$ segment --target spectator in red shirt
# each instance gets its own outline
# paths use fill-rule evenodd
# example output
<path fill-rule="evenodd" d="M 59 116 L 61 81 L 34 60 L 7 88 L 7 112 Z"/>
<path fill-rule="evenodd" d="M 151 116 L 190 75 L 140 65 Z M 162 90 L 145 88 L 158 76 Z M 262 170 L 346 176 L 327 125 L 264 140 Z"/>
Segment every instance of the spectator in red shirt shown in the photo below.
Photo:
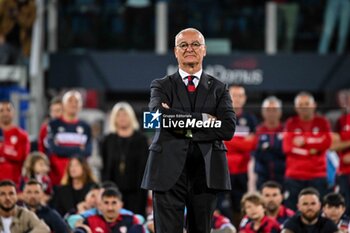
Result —
<path fill-rule="evenodd" d="M 46 141 L 48 121 L 50 119 L 57 119 L 61 117 L 63 111 L 62 102 L 61 98 L 56 97 L 51 100 L 49 110 L 49 119 L 45 120 L 42 124 L 40 128 L 39 134 L 38 145 L 38 149 L 40 152 L 47 153 L 48 151 L 47 149 L 48 145 L 47 141 Z"/>
<path fill-rule="evenodd" d="M 251 221 L 241 228 L 240 229 L 239 233 L 276 233 L 280 232 L 280 225 L 276 220 L 265 215 L 265 203 L 263 197 L 258 193 L 249 193 L 244 195 L 242 199 L 241 204 L 243 211 Z"/>
<path fill-rule="evenodd" d="M 316 103 L 312 95 L 306 92 L 301 92 L 296 97 L 294 102 L 297 115 L 288 119 L 286 123 L 283 141 L 283 150 L 286 155 L 286 173 L 285 186 L 287 194 L 287 198 L 285 203 L 287 207 L 295 210 L 299 192 L 304 188 L 311 186 L 317 189 L 320 193 L 322 197 L 326 194 L 327 189 L 326 168 L 326 151 L 330 148 L 331 142 L 330 126 L 328 122 L 324 117 L 320 116 L 315 113 L 316 107 Z"/>
<path fill-rule="evenodd" d="M 350 102 L 348 108 L 338 120 L 336 124 L 336 131 L 339 135 L 340 139 L 337 144 L 336 149 L 339 156 L 339 167 L 338 172 L 337 183 L 340 189 L 340 193 L 344 196 L 347 209 L 346 212 L 350 216 L 350 188 L 349 190 L 350 184 L 350 106 Z M 349 100 L 350 101 L 350 97 Z"/>
<path fill-rule="evenodd" d="M 53 192 L 53 188 L 52 185 L 51 180 L 48 175 L 49 169 L 50 169 L 50 165 L 49 161 L 47 157 L 44 153 L 38 152 L 33 152 L 28 155 L 28 156 L 24 164 L 23 170 L 23 174 L 21 177 L 20 181 L 19 190 L 22 192 L 25 184 L 30 180 L 33 179 L 37 180 L 41 185 L 43 190 L 42 202 L 47 203 L 49 199 L 50 199 Z M 21 200 L 22 197 L 22 193 L 18 193 L 20 194 L 18 195 Z"/>
<path fill-rule="evenodd" d="M 274 219 L 282 226 L 284 222 L 295 214 L 296 213 L 292 210 L 287 208 L 282 204 L 283 198 L 283 193 L 282 186 L 278 183 L 274 181 L 268 181 L 262 185 L 262 187 L 261 192 L 265 203 L 266 209 L 266 215 Z M 240 227 L 244 227 L 250 220 L 247 216 L 243 218 L 241 222 Z"/>
<path fill-rule="evenodd" d="M 111 188 L 104 191 L 101 196 L 101 202 L 99 206 L 100 213 L 95 215 L 90 216 L 85 219 L 83 224 L 78 224 L 77 229 L 73 232 L 78 233 L 83 233 L 87 232 L 96 233 L 104 232 L 115 233 L 129 232 L 138 233 L 144 233 L 145 231 L 144 227 L 140 223 L 139 219 L 135 215 L 131 213 L 120 213 L 123 204 L 122 199 L 122 194 L 116 189 Z"/>
<path fill-rule="evenodd" d="M 28 135 L 25 131 L 16 126 L 12 123 L 14 118 L 15 110 L 12 104 L 8 101 L 1 101 L 0 104 L 0 172 L 0 180 L 9 179 L 13 181 L 18 185 L 20 180 L 22 167 L 25 160 L 30 150 L 30 143 Z"/>
<path fill-rule="evenodd" d="M 254 134 L 257 123 L 256 117 L 254 115 L 244 111 L 243 108 L 246 102 L 247 98 L 244 87 L 236 85 L 231 85 L 229 91 L 232 101 L 232 105 L 237 116 L 235 136 L 229 141 L 224 141 L 227 148 L 227 157 L 231 181 L 232 190 L 231 191 L 231 198 L 230 202 L 232 203 L 230 210 L 225 209 L 224 206 L 225 201 L 221 201 L 224 197 L 219 197 L 219 208 L 221 212 L 232 220 L 235 226 L 238 226 L 241 218 L 241 212 L 239 207 L 241 198 L 248 190 L 248 167 L 251 157 L 251 153 L 255 146 L 255 141 Z M 232 212 L 233 209 L 233 215 L 227 212 Z"/>

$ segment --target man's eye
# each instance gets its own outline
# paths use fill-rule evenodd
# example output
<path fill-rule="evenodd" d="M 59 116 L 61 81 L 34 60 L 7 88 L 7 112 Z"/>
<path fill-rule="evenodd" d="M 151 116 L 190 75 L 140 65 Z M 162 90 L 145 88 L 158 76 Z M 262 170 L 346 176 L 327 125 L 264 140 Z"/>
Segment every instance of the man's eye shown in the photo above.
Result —
<path fill-rule="evenodd" d="M 197 47 L 201 46 L 200 45 L 200 43 L 199 42 L 196 42 L 192 43 L 192 46 Z"/>
<path fill-rule="evenodd" d="M 180 48 L 184 49 L 188 47 L 188 44 L 184 43 L 185 44 L 180 44 Z"/>

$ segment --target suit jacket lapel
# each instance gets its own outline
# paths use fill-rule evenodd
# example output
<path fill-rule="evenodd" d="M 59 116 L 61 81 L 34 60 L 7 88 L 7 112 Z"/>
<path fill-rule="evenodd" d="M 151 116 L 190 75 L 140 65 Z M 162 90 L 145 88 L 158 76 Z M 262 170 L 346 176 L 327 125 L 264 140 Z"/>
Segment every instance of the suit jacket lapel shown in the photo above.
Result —
<path fill-rule="evenodd" d="M 202 108 L 204 105 L 206 101 L 207 96 L 212 83 L 212 79 L 203 72 L 201 76 L 199 84 L 197 87 L 197 93 L 195 105 L 195 110 L 199 112 L 201 112 Z"/>
<path fill-rule="evenodd" d="M 178 98 L 179 99 L 184 111 L 189 112 L 191 107 L 190 108 L 191 104 L 188 95 L 186 87 L 179 73 L 177 72 L 176 72 L 173 77 L 175 81 L 176 90 L 176 94 Z"/>

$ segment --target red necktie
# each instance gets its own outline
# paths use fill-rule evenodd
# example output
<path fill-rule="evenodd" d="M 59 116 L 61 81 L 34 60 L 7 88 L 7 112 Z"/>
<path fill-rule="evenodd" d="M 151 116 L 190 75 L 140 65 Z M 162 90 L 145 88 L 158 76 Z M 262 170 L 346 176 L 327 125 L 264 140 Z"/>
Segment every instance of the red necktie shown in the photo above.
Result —
<path fill-rule="evenodd" d="M 193 81 L 193 79 L 197 78 L 194 76 L 188 76 L 187 79 L 188 79 L 187 88 L 188 92 L 192 93 L 196 91 L 196 87 Z"/>

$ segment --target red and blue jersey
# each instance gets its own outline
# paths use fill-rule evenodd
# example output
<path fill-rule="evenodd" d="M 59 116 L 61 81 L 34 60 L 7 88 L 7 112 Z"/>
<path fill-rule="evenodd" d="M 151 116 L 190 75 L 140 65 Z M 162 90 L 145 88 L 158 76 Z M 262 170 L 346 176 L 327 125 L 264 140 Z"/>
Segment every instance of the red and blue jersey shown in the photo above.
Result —
<path fill-rule="evenodd" d="M 22 176 L 19 183 L 19 190 L 22 191 L 23 191 L 25 184 L 31 179 L 35 179 L 39 182 L 41 183 L 42 187 L 44 193 L 48 195 L 52 195 L 53 193 L 53 189 L 51 180 L 49 176 L 47 175 L 43 175 L 45 176 L 28 177 L 30 176 Z"/>
<path fill-rule="evenodd" d="M 229 219 L 222 215 L 216 212 L 214 212 L 212 219 L 212 224 L 211 228 L 214 229 L 222 229 L 226 227 L 233 228 L 235 228 L 234 227 Z"/>
<path fill-rule="evenodd" d="M 283 205 L 282 204 L 279 208 L 279 209 L 278 213 L 276 217 L 274 217 L 268 216 L 271 218 L 275 219 L 280 225 L 281 227 L 285 222 L 285 221 L 289 219 L 290 218 L 295 215 L 295 212 L 292 210 L 288 208 Z M 244 216 L 240 223 L 240 227 L 242 228 L 250 222 L 252 221 L 247 217 L 249 216 Z"/>
<path fill-rule="evenodd" d="M 254 229 L 254 221 L 250 221 L 246 224 L 244 226 L 240 226 L 240 233 L 277 233 L 281 232 L 281 228 L 279 224 L 275 219 L 265 216 L 264 216 L 259 225 L 258 229 Z"/>
<path fill-rule="evenodd" d="M 50 177 L 52 181 L 53 185 L 59 185 L 62 178 L 65 170 L 70 158 L 77 156 L 87 157 L 91 155 L 92 150 L 92 146 L 91 131 L 90 126 L 86 122 L 79 120 L 68 122 L 62 118 L 58 118 L 50 121 L 47 128 L 48 132 L 47 136 L 48 148 L 48 154 L 50 159 L 51 165 Z"/>
<path fill-rule="evenodd" d="M 120 213 L 116 221 L 111 223 L 112 222 L 107 222 L 103 217 L 102 215 L 98 214 L 90 216 L 85 219 L 84 224 L 88 225 L 93 233 L 127 233 L 125 232 L 132 233 L 145 233 L 145 231 L 144 227 L 140 224 L 139 220 L 135 215 L 131 214 L 122 214 Z"/>
<path fill-rule="evenodd" d="M 257 128 L 256 133 L 256 150 L 254 154 L 255 160 L 255 167 L 254 169 L 258 176 L 264 177 L 265 181 L 266 180 L 284 181 L 284 178 L 286 159 L 282 149 L 283 131 L 283 126 L 281 125 L 273 129 L 267 128 L 264 124 L 260 124 Z"/>

